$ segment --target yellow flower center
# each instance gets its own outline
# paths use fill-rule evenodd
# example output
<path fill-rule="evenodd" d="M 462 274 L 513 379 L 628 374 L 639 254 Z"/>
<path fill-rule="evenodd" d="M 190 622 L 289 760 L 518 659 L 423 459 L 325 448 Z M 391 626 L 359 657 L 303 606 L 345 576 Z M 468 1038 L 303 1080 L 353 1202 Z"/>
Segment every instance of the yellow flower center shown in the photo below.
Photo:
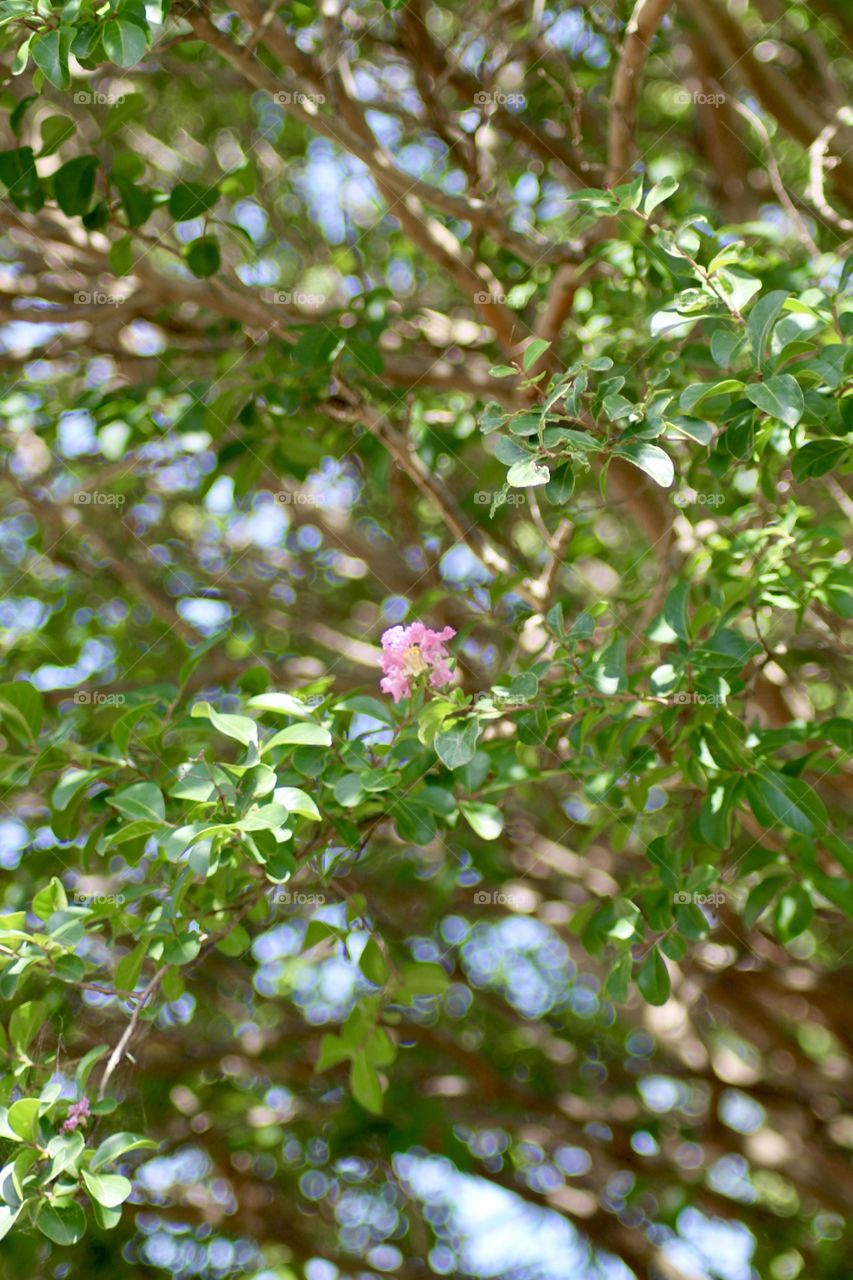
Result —
<path fill-rule="evenodd" d="M 407 676 L 417 676 L 428 670 L 428 665 L 424 659 L 419 646 L 415 644 L 409 647 L 403 656 L 403 668 Z"/>

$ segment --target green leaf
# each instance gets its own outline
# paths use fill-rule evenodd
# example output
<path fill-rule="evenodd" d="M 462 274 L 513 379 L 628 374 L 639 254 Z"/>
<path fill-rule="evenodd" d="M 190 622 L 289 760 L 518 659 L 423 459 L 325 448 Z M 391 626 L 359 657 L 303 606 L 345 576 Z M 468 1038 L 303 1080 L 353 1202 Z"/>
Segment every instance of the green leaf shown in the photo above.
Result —
<path fill-rule="evenodd" d="M 678 189 L 678 182 L 671 176 L 667 176 L 653 186 L 646 195 L 643 204 L 643 211 L 647 217 L 663 202 L 671 197 Z"/>
<path fill-rule="evenodd" d="M 93 1216 L 97 1224 L 102 1230 L 107 1231 L 112 1229 L 118 1225 L 121 1220 L 122 1215 L 122 1211 L 120 1207 L 112 1208 L 108 1208 L 93 1200 L 91 1204 Z"/>
<path fill-rule="evenodd" d="M 659 952 L 657 945 L 653 945 L 640 966 L 636 979 L 637 985 L 646 1002 L 655 1006 L 663 1005 L 669 998 L 671 990 L 671 984 L 666 964 Z"/>
<path fill-rule="evenodd" d="M 627 1000 L 632 969 L 632 958 L 630 952 L 627 953 L 617 961 L 609 974 L 605 984 L 605 994 L 618 1003 L 622 1003 Z"/>
<path fill-rule="evenodd" d="M 71 79 L 68 67 L 68 57 L 72 34 L 70 29 L 57 28 L 49 32 L 35 34 L 31 41 L 29 50 L 35 64 L 44 74 L 47 79 L 56 89 L 70 89 Z"/>
<path fill-rule="evenodd" d="M 16 138 L 20 137 L 26 113 L 31 105 L 38 100 L 38 95 L 30 94 L 20 99 L 12 110 L 9 119 L 9 124 Z M 28 0 L 16 0 L 14 1 L 26 5 L 26 11 L 31 11 L 31 5 Z M 59 117 L 49 117 L 46 123 Z M 6 0 L 7 5 L 11 0 Z M 44 131 L 42 137 L 44 143 Z M 8 20 L 8 11 L 6 21 Z"/>
<path fill-rule="evenodd" d="M 795 378 L 788 373 L 769 378 L 764 382 L 748 384 L 744 389 L 744 394 L 755 406 L 765 413 L 792 428 L 798 424 L 804 412 L 804 401 L 803 394 Z"/>
<path fill-rule="evenodd" d="M 219 196 L 218 186 L 209 186 L 199 183 L 184 183 L 174 186 L 169 198 L 169 212 L 177 222 L 188 221 L 202 216 L 217 203 Z"/>
<path fill-rule="evenodd" d="M 207 278 L 213 275 L 219 270 L 221 263 L 220 249 L 217 240 L 212 236 L 202 236 L 191 242 L 186 251 L 186 261 L 192 273 L 199 278 Z"/>
<path fill-rule="evenodd" d="M 773 326 L 789 295 L 784 291 L 773 291 L 760 297 L 750 311 L 747 322 L 747 329 L 755 361 L 755 365 L 759 372 L 765 372 L 766 368 L 765 354 L 768 342 Z"/>
<path fill-rule="evenodd" d="M 25 1054 L 34 1035 L 43 1024 L 48 1015 L 48 1005 L 41 1001 L 31 1001 L 18 1005 L 12 1013 L 9 1024 L 9 1038 L 12 1045 L 19 1054 Z"/>
<path fill-rule="evenodd" d="M 334 795 L 337 803 L 346 808 L 353 807 L 361 802 L 365 793 L 361 783 L 361 777 L 355 773 L 348 773 L 339 778 L 334 785 Z"/>
<path fill-rule="evenodd" d="M 414 799 L 405 798 L 405 800 L 395 803 L 390 811 L 400 838 L 422 847 L 428 845 L 437 835 L 437 826 L 432 808 Z"/>
<path fill-rule="evenodd" d="M 47 1178 L 47 1182 L 51 1181 L 67 1170 L 74 1168 L 85 1148 L 85 1140 L 82 1133 L 78 1131 L 65 1134 L 61 1133 L 56 1135 L 49 1143 L 46 1150 L 51 1163 Z"/>
<path fill-rule="evenodd" d="M 38 1119 L 40 1107 L 39 1098 L 22 1098 L 12 1104 L 9 1109 L 7 1119 L 9 1127 L 22 1139 L 28 1142 L 35 1142 L 38 1134 Z"/>
<path fill-rule="evenodd" d="M 22 1202 L 17 1207 L 13 1207 L 6 1204 L 0 1204 L 0 1240 L 2 1240 L 8 1233 L 17 1220 L 24 1207 L 24 1203 Z"/>
<path fill-rule="evenodd" d="M 559 466 L 551 473 L 551 477 L 545 487 L 545 495 L 548 501 L 556 506 L 565 506 L 569 501 L 574 490 L 575 482 L 574 472 L 571 464 L 567 462 Z"/>
<path fill-rule="evenodd" d="M 72 1200 L 67 1199 L 51 1204 L 45 1201 L 39 1206 L 34 1219 L 35 1225 L 41 1233 L 55 1243 L 61 1245 L 72 1245 L 82 1239 L 85 1233 L 86 1221 L 82 1208 Z"/>
<path fill-rule="evenodd" d="M 90 1173 L 96 1173 L 122 1156 L 134 1150 L 156 1148 L 157 1144 L 150 1139 L 128 1132 L 119 1132 L 109 1136 L 99 1145 L 92 1158 L 89 1167 Z"/>
<path fill-rule="evenodd" d="M 47 156 L 55 152 L 75 131 L 76 127 L 75 122 L 65 115 L 54 115 L 43 120 L 40 126 L 41 146 L 39 158 Z"/>
<path fill-rule="evenodd" d="M 628 442 L 616 446 L 614 454 L 625 459 L 649 476 L 661 487 L 670 487 L 674 478 L 674 466 L 668 455 L 658 446 L 645 442 Z"/>
<path fill-rule="evenodd" d="M 278 830 L 286 827 L 289 814 L 283 804 L 273 802 L 254 808 L 236 824 L 239 830 L 244 831 Z"/>
<path fill-rule="evenodd" d="M 393 713 L 387 703 L 375 698 L 361 695 L 357 695 L 346 699 L 336 704 L 339 710 L 353 711 L 379 721 L 388 725 L 394 725 L 395 721 Z"/>
<path fill-rule="evenodd" d="M 216 944 L 216 948 L 220 953 L 232 957 L 242 957 L 251 949 L 252 940 L 246 929 L 237 924 L 230 933 L 219 939 Z"/>
<path fill-rule="evenodd" d="M 524 461 L 513 464 L 508 471 L 506 479 L 509 485 L 515 487 L 531 487 L 546 484 L 550 478 L 550 472 L 548 466 L 539 462 L 534 457 Z"/>
<path fill-rule="evenodd" d="M 316 821 L 321 819 L 321 815 L 314 800 L 305 792 L 297 788 L 289 787 L 280 787 L 275 790 L 273 798 L 277 803 L 281 805 L 290 813 L 294 813 Z"/>
<path fill-rule="evenodd" d="M 716 329 L 711 337 L 710 346 L 712 358 L 717 365 L 724 369 L 730 368 L 741 345 L 742 339 L 740 333 L 725 329 Z"/>
<path fill-rule="evenodd" d="M 167 964 L 181 966 L 192 963 L 198 956 L 202 944 L 197 933 L 187 931 L 168 941 L 164 947 L 163 958 Z"/>
<path fill-rule="evenodd" d="M 473 759 L 476 749 L 479 732 L 479 721 L 475 717 L 462 726 L 440 731 L 434 738 L 434 747 L 442 763 L 449 769 L 454 770 L 465 766 Z"/>
<path fill-rule="evenodd" d="M 387 963 L 384 956 L 375 939 L 371 937 L 366 944 L 359 959 L 359 966 L 367 979 L 376 986 L 383 987 L 387 981 L 389 973 Z"/>
<path fill-rule="evenodd" d="M 116 1208 L 127 1200 L 132 1191 L 132 1183 L 126 1177 L 116 1174 L 95 1174 L 82 1170 L 82 1180 L 89 1194 L 97 1203 L 106 1208 Z"/>
<path fill-rule="evenodd" d="M 39 734 L 43 718 L 43 700 L 41 694 L 28 682 L 22 681 L 0 683 L 0 717 L 9 729 L 23 742 L 33 742 Z"/>
<path fill-rule="evenodd" d="M 522 355 L 522 368 L 528 372 L 550 346 L 550 341 L 543 339 L 534 339 L 525 348 Z"/>
<path fill-rule="evenodd" d="M 310 327 L 300 336 L 293 350 L 293 359 L 301 369 L 318 369 L 327 367 L 336 352 L 342 344 L 341 334 L 326 325 Z"/>
<path fill-rule="evenodd" d="M 472 801 L 461 801 L 459 805 L 460 810 L 471 828 L 483 839 L 489 841 L 497 839 L 503 830 L 503 816 L 498 808 L 491 804 Z"/>
<path fill-rule="evenodd" d="M 363 1050 L 358 1050 L 353 1057 L 350 1073 L 350 1087 L 354 1098 L 363 1108 L 372 1114 L 378 1115 L 382 1113 L 383 1103 L 382 1089 L 378 1073 Z"/>
<path fill-rule="evenodd" d="M 48 885 L 34 895 L 31 906 L 33 913 L 40 919 L 46 921 L 56 911 L 65 909 L 68 904 L 64 887 L 57 877 L 52 877 Z"/>
<path fill-rule="evenodd" d="M 792 471 L 795 482 L 800 483 L 808 479 L 819 477 L 838 467 L 844 460 L 850 457 L 851 447 L 848 441 L 830 438 L 811 441 L 795 452 L 792 461 Z"/>
<path fill-rule="evenodd" d="M 110 217 L 110 209 L 107 201 L 99 201 L 87 212 L 83 214 L 81 220 L 84 227 L 88 230 L 102 230 L 108 226 Z"/>
<path fill-rule="evenodd" d="M 494 455 L 503 465 L 510 467 L 517 463 L 522 463 L 530 460 L 532 456 L 530 448 L 509 436 L 501 436 L 495 439 Z"/>
<path fill-rule="evenodd" d="M 132 67 L 142 59 L 147 49 L 146 33 L 138 25 L 119 19 L 114 19 L 107 22 L 104 26 L 102 38 L 105 52 L 108 58 L 119 66 L 125 68 Z"/>
<path fill-rule="evenodd" d="M 15 76 L 21 75 L 26 69 L 29 61 L 29 48 L 34 37 L 31 33 L 20 43 L 13 59 L 11 69 L 12 75 Z"/>
<path fill-rule="evenodd" d="M 161 822 L 165 820 L 165 802 L 160 789 L 153 782 L 140 782 L 129 786 L 107 797 L 107 802 L 123 816 L 132 820 L 144 820 Z"/>
<path fill-rule="evenodd" d="M 688 414 L 705 400 L 725 396 L 739 395 L 743 391 L 744 383 L 738 379 L 726 379 L 712 382 L 693 383 L 682 392 L 679 398 L 679 407 Z"/>
<path fill-rule="evenodd" d="M 114 975 L 114 981 L 117 989 L 124 991 L 132 992 L 140 976 L 147 951 L 147 944 L 143 941 L 121 958 L 115 968 Z"/>
<path fill-rule="evenodd" d="M 129 226 L 135 228 L 143 225 L 154 210 L 154 195 L 148 190 L 144 189 L 128 179 L 116 176 L 111 180 L 118 191 L 124 212 Z"/>
<path fill-rule="evenodd" d="M 515 700 L 531 702 L 536 698 L 539 692 L 539 679 L 533 671 L 526 671 L 518 674 L 511 681 L 510 692 Z"/>
<path fill-rule="evenodd" d="M 302 723 L 289 726 L 278 732 L 264 745 L 264 754 L 274 747 L 285 745 L 298 745 L 328 747 L 332 745 L 332 738 L 330 732 L 323 726 L 313 723 Z"/>
<path fill-rule="evenodd" d="M 624 635 L 616 635 L 595 664 L 594 671 L 595 687 L 602 693 L 611 695 L 625 690 L 627 686 L 626 661 L 626 647 Z"/>
<path fill-rule="evenodd" d="M 369 1035 L 363 1046 L 365 1052 L 370 1062 L 376 1067 L 385 1067 L 391 1065 L 395 1060 L 397 1052 L 396 1046 L 386 1030 L 381 1027 L 376 1027 Z"/>
<path fill-rule="evenodd" d="M 774 929 L 781 942 L 787 943 L 804 932 L 812 920 L 814 909 L 810 895 L 802 885 L 794 884 L 782 892 L 778 899 L 774 913 Z"/>
<path fill-rule="evenodd" d="M 449 982 L 448 975 L 441 965 L 429 962 L 407 964 L 403 966 L 401 974 L 401 996 L 405 998 L 421 995 L 433 996 L 443 994 L 447 989 Z"/>
<path fill-rule="evenodd" d="M 687 607 L 690 587 L 688 582 L 680 582 L 671 590 L 666 599 L 663 612 L 664 620 L 678 638 L 686 641 L 689 635 Z"/>
<path fill-rule="evenodd" d="M 338 1036 L 328 1034 L 323 1036 L 320 1047 L 320 1051 L 315 1068 L 317 1072 L 322 1072 L 350 1059 L 352 1055 L 352 1049 Z"/>
<path fill-rule="evenodd" d="M 757 772 L 748 775 L 745 781 L 746 794 L 755 817 L 762 825 L 771 828 L 780 823 L 802 835 L 813 835 L 823 830 L 826 825 L 827 817 L 823 804 L 815 792 L 801 779 L 776 771 L 764 766 Z"/>
<path fill-rule="evenodd" d="M 134 263 L 134 251 L 132 237 L 128 234 L 111 243 L 109 251 L 109 262 L 112 273 L 119 278 L 131 273 Z"/>
<path fill-rule="evenodd" d="M 99 161 L 97 157 L 92 155 L 85 155 L 75 157 L 62 166 L 53 176 L 53 186 L 56 199 L 63 213 L 69 216 L 82 215 L 89 209 L 95 189 L 95 176 Z"/>
<path fill-rule="evenodd" d="M 219 712 L 207 702 L 201 701 L 193 706 L 190 713 L 193 718 L 203 717 L 208 719 L 220 733 L 239 742 L 245 746 L 257 746 L 257 722 L 248 717 Z"/>
<path fill-rule="evenodd" d="M 315 708 L 302 700 L 297 696 L 286 692 L 270 691 L 251 697 L 248 702 L 249 706 L 263 711 L 285 715 L 297 718 L 308 719 L 312 718 L 315 713 Z M 341 706 L 348 707 L 349 703 L 345 703 Z M 350 702 L 359 701 L 353 698 Z M 373 701 L 366 698 L 364 701 Z"/>
<path fill-rule="evenodd" d="M 767 877 L 761 881 L 750 891 L 742 913 L 743 922 L 747 929 L 751 929 L 766 910 L 781 889 L 790 883 L 790 877 L 786 874 L 778 874 Z"/>
<path fill-rule="evenodd" d="M 110 1050 L 110 1045 L 100 1045 L 94 1047 L 86 1053 L 77 1066 L 75 1074 L 75 1083 L 79 1097 L 85 1092 L 87 1082 L 93 1068 Z"/>

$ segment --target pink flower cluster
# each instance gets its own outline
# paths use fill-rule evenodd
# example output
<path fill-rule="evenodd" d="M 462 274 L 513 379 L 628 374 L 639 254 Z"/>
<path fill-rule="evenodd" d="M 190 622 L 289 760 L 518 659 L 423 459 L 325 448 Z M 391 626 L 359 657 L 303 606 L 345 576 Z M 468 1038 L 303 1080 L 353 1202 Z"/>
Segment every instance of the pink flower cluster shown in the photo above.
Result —
<path fill-rule="evenodd" d="M 74 1103 L 70 1106 L 66 1120 L 63 1124 L 62 1129 L 65 1132 L 73 1131 L 85 1123 L 90 1116 L 90 1105 L 88 1097 L 84 1096 L 79 1102 Z"/>
<path fill-rule="evenodd" d="M 448 653 L 445 643 L 455 636 L 455 630 L 449 626 L 440 631 L 434 631 L 418 621 L 406 626 L 395 626 L 385 631 L 381 638 L 383 652 L 379 663 L 385 675 L 379 684 L 383 692 L 391 694 L 395 703 L 412 693 L 411 681 L 428 671 L 430 687 L 439 688 L 450 682 L 452 674 L 447 663 Z"/>

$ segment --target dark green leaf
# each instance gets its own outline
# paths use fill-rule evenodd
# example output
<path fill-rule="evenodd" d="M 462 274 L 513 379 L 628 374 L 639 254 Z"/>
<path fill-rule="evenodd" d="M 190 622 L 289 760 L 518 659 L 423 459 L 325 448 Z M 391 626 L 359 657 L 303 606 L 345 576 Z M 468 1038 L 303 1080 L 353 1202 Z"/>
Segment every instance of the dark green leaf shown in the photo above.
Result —
<path fill-rule="evenodd" d="M 637 985 L 643 997 L 647 1003 L 656 1006 L 662 1005 L 669 999 L 671 988 L 669 975 L 666 964 L 659 952 L 657 946 L 653 946 L 641 964 L 636 977 Z"/>
<path fill-rule="evenodd" d="M 75 156 L 53 174 L 53 186 L 57 202 L 64 213 L 69 216 L 81 215 L 87 212 L 91 203 L 95 186 L 95 176 L 99 162 L 97 157 L 92 155 Z"/>
<path fill-rule="evenodd" d="M 172 189 L 169 199 L 169 210 L 175 221 L 180 222 L 197 218 L 202 216 L 215 205 L 219 197 L 218 186 L 209 186 L 199 183 L 181 183 Z"/>
<path fill-rule="evenodd" d="M 218 242 L 213 236 L 202 236 L 193 241 L 187 248 L 186 255 L 187 264 L 194 275 L 201 278 L 206 278 L 213 275 L 218 271 L 221 264 L 221 257 Z"/>

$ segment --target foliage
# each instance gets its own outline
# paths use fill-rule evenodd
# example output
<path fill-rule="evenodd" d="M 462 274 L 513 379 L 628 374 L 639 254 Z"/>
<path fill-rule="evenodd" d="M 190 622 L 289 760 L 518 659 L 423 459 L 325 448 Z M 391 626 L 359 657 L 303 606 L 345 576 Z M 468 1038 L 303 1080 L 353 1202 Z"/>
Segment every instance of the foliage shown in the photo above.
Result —
<path fill-rule="evenodd" d="M 3 0 L 5 142 L 0 154 L 3 488 L 9 506 L 0 530 L 6 669 L 0 692 L 3 900 L 0 934 L 0 1235 L 11 1275 L 182 1275 L 481 1274 L 746 1275 L 840 1277 L 844 1272 L 850 1121 L 851 779 L 849 480 L 853 407 L 850 224 L 853 190 L 843 93 L 853 74 L 842 7 L 767 15 L 712 3 L 547 11 L 367 4 L 273 8 Z M 416 620 L 449 631 L 455 680 L 431 680 L 422 654 L 396 656 L 416 688 L 397 704 L 379 690 L 382 632 Z M 460 1213 L 471 1186 L 523 1220 L 522 1242 L 482 1255 Z M 746 1269 L 719 1260 L 705 1232 L 728 1230 Z M 565 1266 L 529 1242 L 558 1222 Z"/>

